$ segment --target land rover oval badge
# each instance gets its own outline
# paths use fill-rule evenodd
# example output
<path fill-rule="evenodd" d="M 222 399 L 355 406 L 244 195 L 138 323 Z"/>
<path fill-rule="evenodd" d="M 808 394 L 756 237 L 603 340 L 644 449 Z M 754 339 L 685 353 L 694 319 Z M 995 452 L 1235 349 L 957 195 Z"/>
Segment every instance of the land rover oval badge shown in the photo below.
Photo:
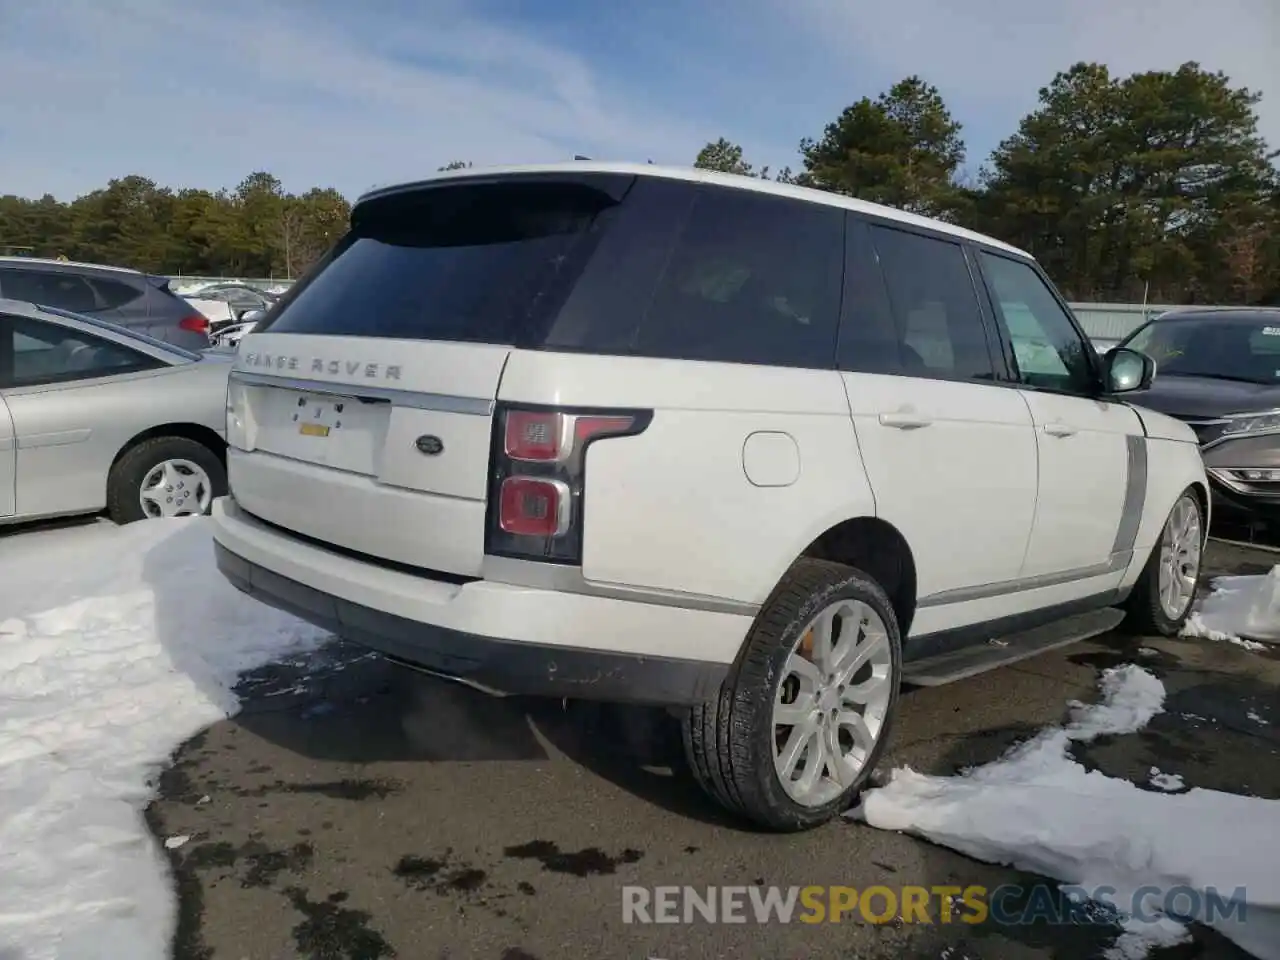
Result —
<path fill-rule="evenodd" d="M 416 438 L 415 445 L 418 450 L 425 455 L 432 456 L 439 455 L 444 449 L 443 443 L 439 437 L 432 435 L 423 435 Z"/>

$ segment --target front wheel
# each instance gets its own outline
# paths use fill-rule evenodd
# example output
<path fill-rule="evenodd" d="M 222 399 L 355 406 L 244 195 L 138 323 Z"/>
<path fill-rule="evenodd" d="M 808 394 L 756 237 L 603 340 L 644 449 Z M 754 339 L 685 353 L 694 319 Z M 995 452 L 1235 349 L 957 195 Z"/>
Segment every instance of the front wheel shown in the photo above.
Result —
<path fill-rule="evenodd" d="M 215 452 L 197 441 L 185 437 L 165 436 L 146 440 L 125 452 L 113 466 L 108 476 L 107 495 L 107 511 L 113 522 L 124 524 L 143 519 L 155 519 L 208 514 L 214 499 L 227 493 L 227 476 L 222 461 Z"/>
<path fill-rule="evenodd" d="M 1190 614 L 1200 577 L 1204 541 L 1203 509 L 1195 491 L 1190 488 L 1183 492 L 1173 506 L 1155 546 L 1126 603 L 1127 616 L 1124 623 L 1128 632 L 1149 635 L 1172 636 L 1177 634 Z"/>
<path fill-rule="evenodd" d="M 795 563 L 757 619 L 738 661 L 715 701 L 692 708 L 683 719 L 684 743 L 691 768 L 704 789 L 726 808 L 771 831 L 792 832 L 817 827 L 846 809 L 873 770 L 887 742 L 896 705 L 901 672 L 901 638 L 896 618 L 884 590 L 866 574 L 845 565 L 806 558 Z"/>

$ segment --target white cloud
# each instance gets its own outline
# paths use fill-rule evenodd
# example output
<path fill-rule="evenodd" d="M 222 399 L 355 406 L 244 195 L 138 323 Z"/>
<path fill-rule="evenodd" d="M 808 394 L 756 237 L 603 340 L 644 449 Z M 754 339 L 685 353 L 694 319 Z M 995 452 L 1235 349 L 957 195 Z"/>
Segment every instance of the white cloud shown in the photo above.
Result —
<path fill-rule="evenodd" d="M 379 183 L 425 175 L 453 159 L 490 163 L 565 159 L 577 152 L 622 159 L 687 162 L 706 139 L 701 128 L 657 113 L 626 92 L 608 89 L 582 57 L 469 15 L 449 0 L 428 0 L 406 21 L 352 7 L 258 5 L 232 0 L 172 4 L 166 0 L 65 0 L 43 5 L 0 0 L 0 182 L 4 192 L 68 196 L 99 186 L 109 177 L 137 172 L 174 186 L 230 186 L 253 169 L 269 169 L 294 190 L 331 184 L 351 195 Z"/>
<path fill-rule="evenodd" d="M 786 8 L 797 11 L 815 39 L 820 39 L 833 64 L 847 63 L 846 72 L 864 72 L 871 62 L 882 74 L 896 78 L 917 72 L 938 86 L 965 127 L 997 132 L 996 137 L 1012 131 L 1019 117 L 1035 107 L 1036 93 L 1058 71 L 1082 60 L 1103 62 L 1120 74 L 1155 69 L 1171 69 L 1190 59 L 1227 74 L 1235 84 L 1264 93 L 1260 112 L 1262 131 L 1272 145 L 1280 149 L 1280 6 L 1275 0 L 1220 0 L 1216 5 L 1197 0 L 1019 0 L 911 0 L 890 4 L 849 3 L 845 0 L 786 0 Z"/>

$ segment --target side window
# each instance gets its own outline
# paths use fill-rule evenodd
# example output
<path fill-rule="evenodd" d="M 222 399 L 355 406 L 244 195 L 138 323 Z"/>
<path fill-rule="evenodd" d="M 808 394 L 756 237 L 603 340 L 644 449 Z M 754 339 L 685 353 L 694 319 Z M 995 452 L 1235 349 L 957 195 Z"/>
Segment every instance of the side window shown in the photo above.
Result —
<path fill-rule="evenodd" d="M 989 381 L 995 377 L 978 299 L 963 251 L 960 244 L 875 225 L 870 230 L 894 317 L 901 373 L 914 376 Z"/>
<path fill-rule="evenodd" d="M 1030 386 L 1070 393 L 1088 394 L 1092 392 L 1093 378 L 1088 352 L 1091 348 L 1079 334 L 1066 313 L 1038 273 L 1029 264 L 982 251 L 979 255 L 1001 321 L 1007 330 L 1013 348 L 1019 380 Z"/>
<path fill-rule="evenodd" d="M 870 230 L 867 223 L 849 214 L 846 235 L 846 264 L 838 350 L 838 368 L 844 371 L 868 373 L 897 374 L 904 372 L 900 342 Z"/>
<path fill-rule="evenodd" d="M 633 335 L 630 353 L 668 358 L 833 369 L 844 262 L 844 211 L 836 207 L 736 189 L 700 187 L 682 229 L 668 255 L 647 310 Z"/>
<path fill-rule="evenodd" d="M 53 307 L 74 312 L 85 312 L 100 309 L 94 291 L 82 277 L 64 272 L 17 269 L 0 271 L 0 291 L 7 298 Z"/>
<path fill-rule="evenodd" d="M 135 372 L 161 366 L 161 361 L 103 339 L 55 324 L 6 315 L 0 317 L 0 389 L 49 384 Z"/>
<path fill-rule="evenodd" d="M 142 296 L 144 291 L 124 282 L 105 278 L 95 277 L 87 280 L 96 292 L 101 305 L 100 309 L 114 309 L 127 305 Z"/>

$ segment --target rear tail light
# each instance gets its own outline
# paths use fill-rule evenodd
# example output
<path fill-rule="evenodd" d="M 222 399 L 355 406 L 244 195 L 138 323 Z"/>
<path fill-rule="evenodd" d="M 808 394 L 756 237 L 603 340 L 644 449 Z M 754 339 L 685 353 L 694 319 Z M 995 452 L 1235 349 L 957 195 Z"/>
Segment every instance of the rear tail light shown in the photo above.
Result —
<path fill-rule="evenodd" d="M 585 478 L 585 456 L 587 448 L 596 441 L 640 434 L 652 419 L 649 411 L 578 412 L 553 408 L 502 407 L 495 418 L 495 435 L 486 554 L 568 564 L 581 563 Z"/>
<path fill-rule="evenodd" d="M 520 536 L 549 537 L 562 536 L 568 529 L 571 494 L 564 481 L 529 477 L 513 476 L 505 478 L 500 489 L 498 525 L 504 533 Z"/>
<path fill-rule="evenodd" d="M 209 322 L 208 318 L 200 314 L 193 314 L 182 319 L 178 325 L 181 329 L 193 332 L 202 333 L 208 336 L 209 330 Z"/>

